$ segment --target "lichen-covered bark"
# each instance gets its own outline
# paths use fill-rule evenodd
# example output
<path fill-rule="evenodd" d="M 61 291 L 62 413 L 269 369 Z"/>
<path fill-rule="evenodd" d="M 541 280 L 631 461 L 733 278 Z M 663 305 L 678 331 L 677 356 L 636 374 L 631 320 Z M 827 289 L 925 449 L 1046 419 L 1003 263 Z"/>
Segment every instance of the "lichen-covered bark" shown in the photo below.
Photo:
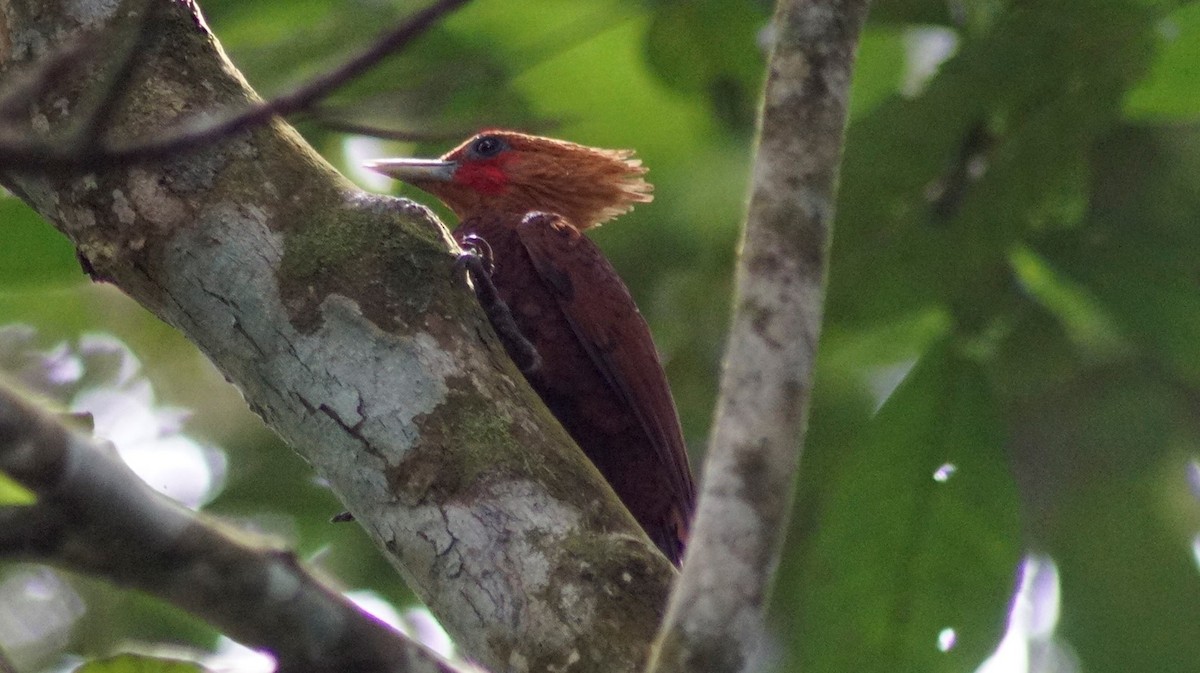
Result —
<path fill-rule="evenodd" d="M 164 162 L 78 174 L 0 172 L 0 180 L 71 238 L 96 276 L 114 283 L 194 341 L 243 392 L 250 406 L 309 461 L 470 655 L 498 670 L 631 670 L 641 664 L 674 573 L 511 365 L 464 285 L 455 279 L 447 234 L 426 210 L 413 203 L 361 193 L 335 172 L 287 124 L 279 121 Z M 170 2 L 117 109 L 109 137 L 128 140 L 150 134 L 189 113 L 229 110 L 254 98 L 190 3 Z M 80 0 L 0 0 L 0 72 L 5 78 L 57 45 L 121 19 L 134 3 Z M 49 137 L 70 125 L 74 108 L 98 75 L 89 64 L 29 104 L 31 128 Z"/>
<path fill-rule="evenodd" d="M 72 432 L 56 418 L 0 384 L 0 470 L 36 493 L 36 502 L 29 506 L 0 508 L 0 558 L 49 562 L 73 571 L 98 575 L 119 586 L 140 589 L 188 610 L 251 647 L 271 649 L 278 671 L 388 673 L 474 673 L 475 668 L 452 664 L 357 609 L 352 603 L 305 572 L 293 555 L 249 540 L 246 534 L 234 539 L 219 527 L 152 489 L 138 478 L 105 443 Z"/>
<path fill-rule="evenodd" d="M 772 23 L 774 45 L 767 78 L 750 202 L 739 262 L 734 313 L 710 452 L 702 481 L 704 485 L 689 552 L 649 669 L 658 672 L 736 672 L 748 667 L 761 637 L 763 612 L 782 545 L 802 441 L 822 312 L 825 273 L 854 52 L 866 11 L 866 0 L 780 0 Z"/>

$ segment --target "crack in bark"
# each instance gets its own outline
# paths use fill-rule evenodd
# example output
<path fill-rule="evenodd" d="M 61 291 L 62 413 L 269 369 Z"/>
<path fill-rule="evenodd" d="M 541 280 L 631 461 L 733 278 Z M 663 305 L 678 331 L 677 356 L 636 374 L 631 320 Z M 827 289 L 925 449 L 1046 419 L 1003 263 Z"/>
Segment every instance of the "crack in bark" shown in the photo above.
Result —
<path fill-rule="evenodd" d="M 328 405 L 322 402 L 317 408 L 317 410 L 333 420 L 336 423 L 349 435 L 357 440 L 366 448 L 370 448 L 370 442 L 360 432 L 365 422 L 365 418 L 360 418 L 360 420 L 353 425 L 349 424 L 341 418 L 339 414 Z M 361 408 L 361 398 L 359 404 Z"/>

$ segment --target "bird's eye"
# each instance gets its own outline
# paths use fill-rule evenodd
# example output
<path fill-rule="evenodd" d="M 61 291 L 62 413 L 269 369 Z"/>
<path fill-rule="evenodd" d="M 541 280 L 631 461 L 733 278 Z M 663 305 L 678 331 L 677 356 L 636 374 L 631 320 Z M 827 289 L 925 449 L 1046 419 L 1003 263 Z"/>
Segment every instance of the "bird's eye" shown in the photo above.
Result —
<path fill-rule="evenodd" d="M 505 146 L 502 140 L 493 136 L 484 136 L 475 141 L 472 146 L 472 152 L 479 157 L 489 157 L 494 156 L 504 149 Z"/>

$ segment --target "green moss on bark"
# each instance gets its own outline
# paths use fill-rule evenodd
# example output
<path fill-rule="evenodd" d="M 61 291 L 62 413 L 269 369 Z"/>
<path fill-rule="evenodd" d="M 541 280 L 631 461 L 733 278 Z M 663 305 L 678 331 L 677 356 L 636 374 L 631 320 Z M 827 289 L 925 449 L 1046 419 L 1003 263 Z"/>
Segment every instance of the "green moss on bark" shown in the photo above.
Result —
<path fill-rule="evenodd" d="M 284 255 L 279 272 L 280 285 L 295 326 L 305 332 L 320 325 L 319 305 L 331 293 L 361 298 L 360 307 L 367 318 L 387 331 L 406 331 L 403 327 L 423 321 L 423 316 L 436 308 L 436 294 L 449 292 L 453 271 L 453 257 L 447 247 L 447 239 L 438 235 L 435 224 L 427 221 L 424 227 L 417 223 L 423 213 L 396 200 L 376 197 L 359 203 L 353 202 L 348 207 L 307 209 L 311 219 L 284 231 Z M 385 211 L 390 204 L 398 207 L 392 212 Z"/>

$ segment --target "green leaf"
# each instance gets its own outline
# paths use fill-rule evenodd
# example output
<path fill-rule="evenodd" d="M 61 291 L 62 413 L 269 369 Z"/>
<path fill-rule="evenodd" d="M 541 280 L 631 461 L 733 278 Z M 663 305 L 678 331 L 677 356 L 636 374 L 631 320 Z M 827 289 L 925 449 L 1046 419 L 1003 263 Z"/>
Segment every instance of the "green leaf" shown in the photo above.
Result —
<path fill-rule="evenodd" d="M 1143 73 L 1151 53 L 1153 14 L 1120 3 L 1092 1 L 1048 6 L 1004 14 L 984 36 L 963 41 L 956 56 L 943 65 L 919 99 L 892 97 L 849 126 L 829 284 L 830 319 L 834 321 L 878 322 L 939 307 L 955 309 L 957 319 L 977 320 L 1012 299 L 1007 252 L 1015 243 L 1044 230 L 1076 227 L 1086 212 L 1089 183 L 1088 159 L 1094 146 L 1118 121 L 1123 93 Z"/>
<path fill-rule="evenodd" d="M 1078 278 L 1102 303 L 1129 336 L 1143 344 L 1145 354 L 1168 365 L 1179 375 L 1193 384 L 1200 383 L 1200 299 L 1195 280 L 1196 265 L 1173 255 L 1153 244 L 1142 241 L 1127 240 L 1094 251 L 1095 257 L 1084 267 L 1077 267 Z"/>
<path fill-rule="evenodd" d="M 1200 592 L 1194 547 L 1200 524 L 1200 506 L 1188 482 L 1189 465 L 1200 453 L 1200 437 L 1195 426 L 1194 390 L 1184 390 L 1178 383 L 1156 380 L 1161 370 L 1140 361 L 1060 378 L 1055 387 L 1009 406 L 1014 464 L 1023 467 L 1024 486 L 1031 492 L 1031 533 L 1057 563 L 1061 579 L 1062 601 L 1058 634 L 1074 649 L 1088 673 L 1123 673 L 1127 672 L 1186 673 L 1195 670 L 1200 657 L 1200 639 L 1193 637 L 1200 622 Z"/>
<path fill-rule="evenodd" d="M 906 30 L 892 26 L 882 27 L 869 26 L 864 30 L 859 44 L 850 92 L 850 118 L 855 119 L 869 112 L 889 97 L 896 94 L 902 82 L 905 69 L 907 54 L 904 37 Z"/>
<path fill-rule="evenodd" d="M 37 499 L 35 494 L 2 472 L 0 472 L 0 507 L 7 506 L 25 506 L 34 504 Z"/>
<path fill-rule="evenodd" d="M 1057 518 L 1057 534 L 1048 544 L 1059 566 L 1063 586 L 1061 635 L 1078 651 L 1082 670 L 1091 673 L 1127 673 L 1131 671 L 1153 671 L 1157 673 L 1195 673 L 1200 656 L 1200 638 L 1194 637 L 1200 620 L 1200 587 L 1191 536 L 1167 529 L 1163 515 L 1164 484 L 1145 479 L 1138 481 L 1119 477 L 1115 479 L 1098 478 L 1068 502 Z"/>
<path fill-rule="evenodd" d="M 11 197 L 0 197 L 0 293 L 15 289 L 24 289 L 34 286 L 58 286 L 81 283 L 85 278 L 75 257 L 74 248 L 68 240 L 44 221 L 39 215 L 17 198 Z"/>
<path fill-rule="evenodd" d="M 1125 117 L 1133 120 L 1163 122 L 1195 121 L 1200 118 L 1200 5 L 1192 3 L 1178 9 L 1159 23 L 1157 53 L 1150 72 L 1127 96 L 1124 102 Z"/>
<path fill-rule="evenodd" d="M 755 2 L 732 3 L 722 0 L 670 0 L 657 4 L 645 41 L 646 62 L 663 84 L 677 91 L 705 95 L 715 114 L 729 128 L 749 129 L 753 123 L 765 58 L 757 43 L 759 31 L 766 25 L 767 16 Z"/>
<path fill-rule="evenodd" d="M 76 673 L 203 673 L 206 669 L 196 663 L 182 660 L 131 654 L 120 654 L 108 658 L 93 660 L 76 669 Z"/>
<path fill-rule="evenodd" d="M 802 671 L 968 671 L 979 664 L 999 640 L 1021 550 L 1016 487 L 1006 464 L 1002 431 L 988 383 L 975 363 L 956 357 L 943 343 L 926 354 L 882 407 L 837 470 L 828 477 L 816 528 L 796 603 Z M 953 628 L 955 645 L 944 653 L 938 649 L 939 634 Z"/>
<path fill-rule="evenodd" d="M 1070 279 L 1064 277 L 1030 249 L 1021 246 L 1011 253 L 1010 258 L 1016 276 L 1031 295 L 1058 318 L 1074 344 L 1084 351 L 1099 356 L 1109 355 L 1125 349 L 1124 340 L 1108 314 L 1088 292 Z"/>
<path fill-rule="evenodd" d="M 1200 167 L 1200 133 L 1190 128 L 1123 128 L 1111 134 L 1097 150 L 1091 169 L 1094 187 L 1086 225 L 1078 231 L 1046 236 L 1036 243 L 1036 250 L 1070 283 L 1091 297 L 1125 339 L 1139 347 L 1141 356 L 1194 384 L 1200 380 L 1200 297 L 1195 280 L 1200 276 L 1200 231 L 1194 226 L 1195 214 L 1200 206 L 1200 185 L 1194 178 Z"/>
<path fill-rule="evenodd" d="M 868 21 L 874 24 L 929 25 L 948 25 L 958 22 L 958 12 L 964 10 L 973 13 L 981 7 L 989 7 L 996 4 L 1001 0 L 978 0 L 962 5 L 954 5 L 938 0 L 891 0 L 872 6 Z"/>

